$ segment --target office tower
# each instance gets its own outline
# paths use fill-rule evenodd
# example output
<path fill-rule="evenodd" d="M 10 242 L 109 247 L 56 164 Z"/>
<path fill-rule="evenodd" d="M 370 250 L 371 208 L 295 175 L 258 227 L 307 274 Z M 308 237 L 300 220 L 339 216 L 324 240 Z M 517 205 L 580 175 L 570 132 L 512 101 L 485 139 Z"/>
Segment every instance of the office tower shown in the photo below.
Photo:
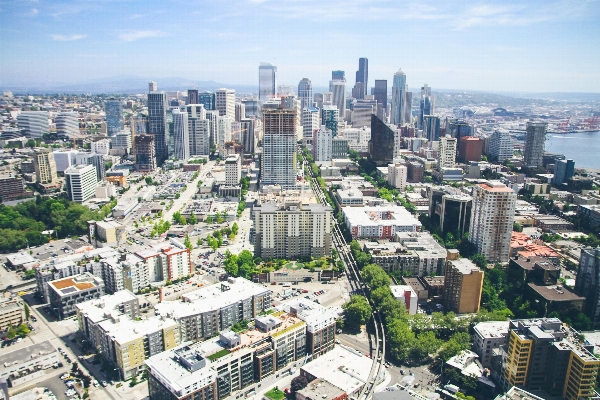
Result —
<path fill-rule="evenodd" d="M 566 160 L 557 160 L 555 165 L 554 172 L 554 185 L 557 186 L 561 184 L 566 183 L 569 179 L 573 177 L 574 173 L 575 162 L 571 159 Z"/>
<path fill-rule="evenodd" d="M 393 79 L 392 92 L 391 119 L 391 123 L 397 125 L 402 125 L 406 122 L 405 118 L 406 98 L 407 87 L 406 82 L 406 75 L 400 68 L 394 75 Z"/>
<path fill-rule="evenodd" d="M 423 122 L 423 137 L 427 138 L 430 143 L 435 141 L 439 141 L 440 133 L 440 121 L 439 117 L 432 115 L 425 115 Z"/>
<path fill-rule="evenodd" d="M 293 87 L 294 86 L 290 85 L 281 84 L 277 86 L 276 94 L 278 98 L 279 97 L 295 96 L 296 95 Z"/>
<path fill-rule="evenodd" d="M 134 150 L 135 168 L 137 171 L 150 172 L 156 168 L 156 160 L 154 140 L 154 135 L 137 135 L 134 139 Z"/>
<path fill-rule="evenodd" d="M 408 91 L 407 90 L 405 94 L 404 111 L 404 120 L 405 124 L 411 124 L 412 122 L 412 92 Z"/>
<path fill-rule="evenodd" d="M 183 112 L 179 109 L 175 109 L 172 111 L 173 125 L 173 157 L 178 160 L 187 160 L 190 156 L 190 148 L 189 125 L 188 116 L 187 112 Z"/>
<path fill-rule="evenodd" d="M 490 137 L 489 149 L 490 161 L 495 161 L 501 163 L 506 159 L 510 159 L 514 156 L 514 152 L 512 139 L 507 131 L 495 131 Z"/>
<path fill-rule="evenodd" d="M 131 131 L 126 130 L 116 134 L 115 136 L 111 138 L 111 145 L 113 149 L 123 149 L 126 154 L 130 154 L 132 148 L 133 142 Z"/>
<path fill-rule="evenodd" d="M 321 109 L 323 106 L 323 100 L 324 96 L 323 93 L 315 93 L 313 97 L 314 104 L 316 108 Z"/>
<path fill-rule="evenodd" d="M 123 114 L 123 106 L 121 100 L 111 99 L 105 101 L 106 122 L 107 132 L 108 136 L 113 136 L 124 129 Z"/>
<path fill-rule="evenodd" d="M 47 184 L 56 183 L 58 179 L 57 174 L 57 170 L 55 161 L 53 153 L 50 149 L 42 148 L 36 148 L 34 152 L 33 159 L 34 168 L 36 176 L 37 183 L 43 184 Z"/>
<path fill-rule="evenodd" d="M 406 164 L 395 163 L 397 164 L 388 164 L 388 185 L 401 190 L 404 190 L 406 186 L 408 171 Z"/>
<path fill-rule="evenodd" d="M 331 101 L 332 105 L 336 106 L 339 112 L 339 116 L 342 121 L 345 117 L 346 105 L 346 83 L 345 79 L 343 80 L 331 80 L 329 84 L 329 89 L 332 94 L 332 98 Z M 333 75 L 337 76 L 334 71 L 332 74 Z"/>
<path fill-rule="evenodd" d="M 444 286 L 444 305 L 446 310 L 454 312 L 458 314 L 475 313 L 479 313 L 484 276 L 484 272 L 477 267 L 473 262 L 465 258 L 460 258 L 455 260 L 448 260 L 446 264 Z"/>
<path fill-rule="evenodd" d="M 101 139 L 95 141 L 91 143 L 90 147 L 91 149 L 91 153 L 99 154 L 104 155 L 108 155 L 110 150 L 110 145 L 111 141 L 108 139 Z"/>
<path fill-rule="evenodd" d="M 215 142 L 220 155 L 224 155 L 225 143 L 230 142 L 232 139 L 232 127 L 233 119 L 228 116 L 219 116 L 217 119 L 217 134 Z"/>
<path fill-rule="evenodd" d="M 148 95 L 148 134 L 154 137 L 155 152 L 156 160 L 159 166 L 168 158 L 167 135 L 168 131 L 167 126 L 167 100 L 166 93 L 162 91 L 151 91 Z M 138 132 L 135 133 L 137 136 Z"/>
<path fill-rule="evenodd" d="M 300 102 L 300 106 L 302 110 L 309 107 L 313 107 L 314 102 L 313 97 L 313 92 L 312 85 L 311 81 L 307 78 L 303 78 L 298 85 L 298 98 Z"/>
<path fill-rule="evenodd" d="M 341 80 L 345 81 L 345 72 L 341 70 L 334 70 L 336 71 L 332 71 L 332 80 Z"/>
<path fill-rule="evenodd" d="M 596 329 L 600 324 L 600 248 L 585 247 L 581 249 L 581 253 L 576 277 L 575 288 L 575 293 L 586 298 L 583 312 L 590 318 L 592 325 L 591 329 Z"/>
<path fill-rule="evenodd" d="M 246 118 L 245 108 L 245 104 L 240 102 L 236 102 L 235 105 L 235 122 L 241 122 L 242 119 Z"/>
<path fill-rule="evenodd" d="M 95 166 L 89 164 L 85 165 L 76 165 L 69 168 L 64 172 L 65 176 L 65 188 L 68 195 L 71 200 L 78 203 L 82 203 L 87 200 L 95 196 L 95 189 L 97 185 L 97 174 Z"/>
<path fill-rule="evenodd" d="M 307 107 L 302 110 L 302 116 L 301 120 L 303 129 L 303 138 L 312 138 L 315 131 L 319 129 L 321 122 L 320 109 L 313 107 Z M 336 125 L 337 127 L 337 120 Z"/>
<path fill-rule="evenodd" d="M 338 135 L 339 110 L 336 106 L 330 105 L 324 105 L 321 111 L 321 125 L 323 125 L 328 129 L 332 130 L 332 136 L 335 137 Z"/>
<path fill-rule="evenodd" d="M 104 157 L 102 154 L 96 154 L 92 153 L 87 155 L 85 164 L 88 164 L 94 166 L 96 175 L 97 182 L 100 182 L 104 180 L 106 176 L 106 172 L 105 168 Z"/>
<path fill-rule="evenodd" d="M 375 80 L 375 85 L 372 89 L 372 94 L 377 103 L 382 105 L 383 109 L 386 110 L 387 108 L 387 80 Z"/>
<path fill-rule="evenodd" d="M 461 162 L 466 163 L 473 161 L 477 162 L 481 161 L 482 154 L 483 150 L 484 141 L 478 137 L 470 136 L 464 136 L 460 138 L 459 145 L 458 158 Z"/>
<path fill-rule="evenodd" d="M 196 89 L 188 89 L 187 94 L 187 96 L 186 105 L 193 104 L 200 104 L 199 101 L 199 91 Z"/>
<path fill-rule="evenodd" d="M 157 83 L 153 81 L 149 82 L 149 92 L 154 92 L 158 90 L 157 85 Z"/>
<path fill-rule="evenodd" d="M 206 110 L 206 118 L 209 122 L 209 133 L 210 145 L 211 147 L 216 144 L 217 137 L 218 125 L 219 111 L 215 110 Z"/>
<path fill-rule="evenodd" d="M 276 94 L 277 82 L 277 68 L 275 65 L 268 63 L 261 63 L 259 67 L 259 99 L 261 107 L 267 100 L 274 98 Z"/>
<path fill-rule="evenodd" d="M 331 161 L 332 157 L 332 131 L 326 128 L 323 124 L 319 129 L 314 132 L 313 145 L 313 158 L 315 162 L 320 161 Z"/>
<path fill-rule="evenodd" d="M 215 110 L 216 104 L 215 93 L 212 93 L 207 91 L 198 94 L 198 102 L 195 104 L 201 104 L 203 105 L 205 110 Z"/>
<path fill-rule="evenodd" d="M 241 158 L 239 154 L 233 154 L 229 155 L 225 161 L 225 177 L 226 185 L 236 185 L 240 184 L 241 174 Z"/>
<path fill-rule="evenodd" d="M 392 163 L 394 152 L 396 131 L 386 124 L 374 114 L 371 117 L 371 138 L 369 141 L 369 154 L 371 159 L 379 166 L 386 166 Z"/>
<path fill-rule="evenodd" d="M 222 88 L 215 91 L 215 108 L 219 113 L 220 116 L 228 116 L 233 120 L 235 117 L 235 90 Z"/>
<path fill-rule="evenodd" d="M 526 133 L 524 153 L 524 165 L 530 167 L 539 167 L 543 166 L 543 159 L 545 144 L 545 139 L 547 127 L 547 123 L 541 122 L 527 122 L 526 129 Z"/>
<path fill-rule="evenodd" d="M 243 99 L 241 104 L 244 104 L 245 112 L 245 117 L 248 118 L 254 117 L 258 118 L 260 115 L 260 103 L 258 100 L 254 99 Z"/>
<path fill-rule="evenodd" d="M 206 116 L 206 112 L 202 104 L 192 104 L 181 107 L 181 111 L 187 114 L 186 118 L 188 126 L 187 130 L 189 147 L 188 148 L 188 157 L 195 156 L 207 156 L 210 152 L 210 123 Z"/>
<path fill-rule="evenodd" d="M 466 122 L 461 120 L 451 119 L 446 119 L 446 134 L 456 138 L 459 141 L 461 137 L 470 136 L 475 136 L 474 127 L 470 125 Z"/>
<path fill-rule="evenodd" d="M 371 115 L 376 114 L 380 119 L 384 120 L 384 114 L 382 105 L 375 100 L 355 100 L 353 106 L 351 117 L 352 126 L 357 128 L 367 126 L 369 126 L 371 121 Z"/>
<path fill-rule="evenodd" d="M 489 262 L 507 262 L 509 258 L 511 234 L 513 226 L 517 196 L 514 191 L 498 181 L 491 181 L 474 186 L 472 211 L 470 224 L 469 239 L 477 247 L 477 251 L 486 257 Z"/>
<path fill-rule="evenodd" d="M 439 169 L 446 168 L 454 168 L 455 164 L 457 148 L 457 140 L 447 135 L 440 139 L 439 152 L 438 167 Z"/>
<path fill-rule="evenodd" d="M 367 95 L 368 75 L 368 58 L 359 58 L 359 68 L 356 74 L 356 82 L 354 87 L 352 91 L 352 97 L 355 99 L 363 99 Z"/>
<path fill-rule="evenodd" d="M 330 255 L 331 249 L 331 227 L 332 209 L 329 205 L 315 204 L 305 204 L 290 201 L 283 204 L 278 204 L 270 202 L 253 206 L 253 218 L 256 235 L 255 244 L 255 255 L 264 258 L 292 258 L 304 256 L 309 256 L 317 258 Z"/>
<path fill-rule="evenodd" d="M 244 147 L 244 154 L 254 154 L 256 149 L 255 132 L 255 119 L 245 118 L 240 123 L 241 130 L 242 144 Z"/>
<path fill-rule="evenodd" d="M 297 109 L 295 106 L 290 108 L 282 108 L 282 104 L 272 104 L 266 103 L 263 107 L 263 149 L 261 167 L 261 179 L 263 185 L 275 185 L 279 184 L 284 189 L 293 188 L 296 182 L 297 173 L 296 146 Z"/>
<path fill-rule="evenodd" d="M 509 324 L 508 343 L 501 365 L 503 377 L 502 381 L 506 382 L 506 387 L 515 386 L 531 390 L 542 390 L 546 392 L 553 398 L 561 397 L 566 400 L 592 399 L 594 395 L 594 387 L 598 373 L 600 361 L 592 352 L 593 346 L 583 339 L 577 332 L 557 318 L 538 318 L 534 319 L 511 320 Z"/>
<path fill-rule="evenodd" d="M 431 94 L 431 89 L 426 83 L 421 89 L 421 94 L 419 115 L 418 122 L 418 129 L 423 129 L 424 121 L 424 116 L 429 115 L 434 115 L 434 98 Z"/>
<path fill-rule="evenodd" d="M 70 138 L 75 137 L 79 135 L 79 127 L 78 112 L 62 112 L 57 115 L 55 121 L 57 137 L 62 138 Z"/>
<path fill-rule="evenodd" d="M 21 130 L 23 135 L 28 138 L 37 139 L 41 139 L 43 134 L 49 132 L 49 126 L 48 111 L 22 111 L 17 117 L 17 122 L 19 130 Z"/>

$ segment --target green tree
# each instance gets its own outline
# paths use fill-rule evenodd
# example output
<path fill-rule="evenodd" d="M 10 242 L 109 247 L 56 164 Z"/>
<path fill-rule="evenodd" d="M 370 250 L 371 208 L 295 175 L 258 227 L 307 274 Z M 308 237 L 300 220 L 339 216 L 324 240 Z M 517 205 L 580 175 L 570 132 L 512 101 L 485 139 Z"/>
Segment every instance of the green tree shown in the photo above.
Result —
<path fill-rule="evenodd" d="M 188 234 L 186 234 L 184 242 L 185 247 L 189 249 L 190 251 L 194 248 L 193 247 L 192 243 Z"/>
<path fill-rule="evenodd" d="M 25 315 L 25 319 L 28 320 L 30 319 L 30 310 L 29 306 L 25 303 L 24 304 L 24 309 Z"/>
<path fill-rule="evenodd" d="M 436 337 L 434 331 L 426 331 L 428 332 L 423 332 L 417 335 L 414 346 L 412 350 L 411 358 L 414 360 L 422 360 L 428 358 L 430 354 L 435 354 L 444 342 Z"/>
<path fill-rule="evenodd" d="M 389 350 L 392 355 L 401 362 L 403 362 L 409 359 L 411 350 L 413 348 L 415 341 L 415 336 L 413 331 L 412 331 L 407 323 L 399 319 L 392 319 L 387 325 L 387 330 L 389 346 Z"/>
<path fill-rule="evenodd" d="M 237 223 L 238 222 L 234 222 L 232 225 L 231 229 L 233 234 L 237 235 L 238 231 L 239 231 L 239 227 Z"/>
<path fill-rule="evenodd" d="M 389 286 L 391 284 L 391 280 L 382 268 L 375 264 L 370 264 L 365 266 L 361 272 L 361 276 L 367 283 L 372 290 L 376 289 L 383 286 Z"/>
<path fill-rule="evenodd" d="M 207 215 L 207 216 L 205 220 L 205 221 L 207 224 L 211 224 L 213 223 L 213 219 L 211 215 Z"/>
<path fill-rule="evenodd" d="M 22 323 L 24 324 L 19 325 L 17 329 L 17 335 L 22 337 L 26 336 L 30 332 L 29 328 L 26 323 Z"/>
<path fill-rule="evenodd" d="M 35 270 L 33 269 L 29 269 L 24 272 L 24 278 L 27 279 L 31 279 L 35 277 Z"/>
<path fill-rule="evenodd" d="M 187 224 L 193 225 L 197 224 L 198 221 L 197 218 L 193 212 L 192 212 L 187 222 L 189 223 Z"/>
<path fill-rule="evenodd" d="M 371 307 L 364 296 L 358 295 L 354 295 L 349 302 L 343 305 L 343 308 L 345 312 L 346 319 L 346 323 L 351 327 L 358 329 L 361 325 L 365 324 L 370 317 L 372 311 Z"/>
<path fill-rule="evenodd" d="M 471 261 L 481 269 L 483 269 L 487 268 L 487 261 L 484 255 L 477 253 L 479 254 L 474 254 L 474 255 L 470 257 Z"/>
<path fill-rule="evenodd" d="M 15 327 L 10 326 L 8 330 L 6 335 L 7 339 L 11 340 L 15 338 L 17 334 L 15 329 L 13 328 Z"/>
<path fill-rule="evenodd" d="M 513 231 L 518 232 L 523 232 L 523 227 L 518 222 L 514 222 L 513 225 Z"/>

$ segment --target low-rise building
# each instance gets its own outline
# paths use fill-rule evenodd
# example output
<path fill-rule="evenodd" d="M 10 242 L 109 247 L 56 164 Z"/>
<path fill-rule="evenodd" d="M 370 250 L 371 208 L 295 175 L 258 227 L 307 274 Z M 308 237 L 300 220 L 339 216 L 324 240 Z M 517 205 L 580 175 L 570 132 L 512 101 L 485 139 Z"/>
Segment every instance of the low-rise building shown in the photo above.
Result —
<path fill-rule="evenodd" d="M 574 224 L 568 221 L 556 216 L 550 215 L 545 215 L 539 214 L 537 215 L 533 215 L 535 226 L 541 228 L 545 232 L 549 233 L 553 233 L 561 231 L 570 231 L 574 229 Z"/>
<path fill-rule="evenodd" d="M 0 378 L 6 379 L 9 385 L 14 387 L 40 377 L 44 375 L 44 370 L 50 368 L 60 361 L 58 351 L 49 340 L 47 340 L 2 355 L 2 364 L 0 364 Z"/>
<path fill-rule="evenodd" d="M 354 207 L 342 207 L 344 222 L 349 230 L 353 238 L 368 238 L 393 239 L 397 232 L 415 232 L 420 231 L 422 224 L 408 211 L 404 207 L 388 204 L 390 205 Z"/>
<path fill-rule="evenodd" d="M 493 350 L 501 347 L 507 344 L 508 339 L 509 321 L 493 321 L 491 322 L 481 322 L 474 326 L 473 345 L 474 352 L 478 355 L 482 365 L 490 368 Z"/>
<path fill-rule="evenodd" d="M 408 285 L 391 285 L 390 288 L 392 292 L 393 297 L 397 300 L 402 302 L 410 315 L 414 315 L 417 313 L 418 301 L 418 297 L 412 287 Z"/>
<path fill-rule="evenodd" d="M 76 304 L 101 297 L 104 293 L 104 282 L 99 278 L 87 272 L 75 276 L 52 281 L 48 283 L 49 289 L 49 294 L 50 306 L 59 319 L 63 319 L 76 314 Z"/>
<path fill-rule="evenodd" d="M 0 331 L 5 331 L 11 326 L 15 327 L 19 325 L 25 321 L 25 313 L 24 309 L 23 304 L 20 299 L 3 299 L 3 301 L 0 301 Z"/>
<path fill-rule="evenodd" d="M 600 226 L 600 205 L 578 205 L 577 212 L 578 216 L 583 216 L 590 222 L 590 226 L 595 227 Z"/>

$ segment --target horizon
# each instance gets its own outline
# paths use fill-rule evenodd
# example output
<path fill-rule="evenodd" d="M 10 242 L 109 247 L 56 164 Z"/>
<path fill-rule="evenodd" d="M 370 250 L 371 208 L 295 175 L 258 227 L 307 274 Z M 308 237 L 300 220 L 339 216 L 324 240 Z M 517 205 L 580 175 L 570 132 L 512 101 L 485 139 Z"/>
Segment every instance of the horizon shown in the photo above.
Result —
<path fill-rule="evenodd" d="M 443 90 L 520 93 L 600 93 L 600 53 L 593 51 L 599 39 L 600 3 L 596 1 L 546 1 L 489 3 L 475 0 L 466 2 L 452 1 L 440 5 L 432 1 L 395 3 L 387 0 L 329 2 L 325 5 L 314 1 L 298 1 L 242 0 L 224 3 L 188 2 L 56 2 L 31 0 L 1 4 L 0 88 L 43 87 L 53 88 L 130 75 L 158 81 L 172 77 L 192 81 L 212 81 L 233 86 L 258 86 L 258 67 L 262 61 L 272 63 L 278 67 L 278 83 L 296 87 L 301 78 L 309 78 L 315 87 L 327 87 L 332 70 L 345 70 L 348 92 L 353 88 L 359 57 L 369 58 L 369 87 L 373 87 L 375 79 L 387 79 L 390 87 L 395 72 L 400 68 L 406 73 L 409 87 L 418 88 L 427 83 L 435 91 Z"/>

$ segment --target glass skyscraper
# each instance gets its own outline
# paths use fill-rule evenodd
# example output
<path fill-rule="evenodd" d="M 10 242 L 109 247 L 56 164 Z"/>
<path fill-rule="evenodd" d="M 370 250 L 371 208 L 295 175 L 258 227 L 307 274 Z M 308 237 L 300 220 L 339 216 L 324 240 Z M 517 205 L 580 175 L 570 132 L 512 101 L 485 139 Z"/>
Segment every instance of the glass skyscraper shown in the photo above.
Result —
<path fill-rule="evenodd" d="M 111 99 L 105 101 L 106 120 L 107 132 L 108 136 L 113 136 L 124 129 L 123 114 L 123 108 L 122 104 L 120 100 Z"/>
<path fill-rule="evenodd" d="M 407 90 L 406 81 L 406 74 L 400 69 L 394 74 L 393 81 L 392 92 L 391 123 L 398 125 L 399 124 L 403 124 L 405 121 L 406 94 Z"/>
<path fill-rule="evenodd" d="M 261 63 L 259 67 L 259 99 L 261 106 L 269 99 L 273 98 L 276 94 L 277 80 L 277 68 L 275 65 L 268 63 Z"/>

